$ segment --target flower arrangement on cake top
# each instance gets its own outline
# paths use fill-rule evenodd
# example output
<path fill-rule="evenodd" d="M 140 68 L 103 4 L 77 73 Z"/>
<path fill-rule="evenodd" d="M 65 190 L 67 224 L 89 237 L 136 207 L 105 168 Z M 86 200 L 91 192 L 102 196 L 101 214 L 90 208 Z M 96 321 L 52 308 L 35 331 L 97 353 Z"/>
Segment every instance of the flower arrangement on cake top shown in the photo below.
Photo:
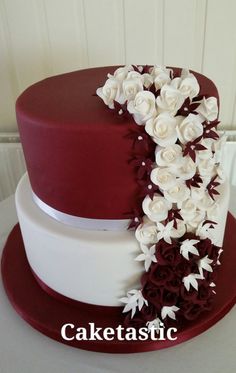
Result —
<path fill-rule="evenodd" d="M 138 212 L 129 226 L 135 228 L 135 236 L 140 245 L 141 253 L 134 259 L 144 263 L 144 272 L 141 279 L 141 288 L 128 291 L 127 296 L 120 299 L 125 304 L 124 311 L 127 315 L 125 321 L 126 325 L 150 326 L 161 321 L 168 325 L 175 321 L 180 323 L 184 319 L 191 320 L 198 316 L 202 311 L 210 309 L 215 290 L 215 267 L 220 264 L 219 259 L 222 250 L 212 242 L 211 233 L 216 224 L 214 220 L 219 214 L 217 198 L 220 193 L 218 189 L 225 179 L 219 164 L 221 146 L 225 140 L 225 136 L 220 137 L 216 129 L 218 124 L 218 103 L 216 97 L 201 96 L 199 83 L 194 74 L 184 68 L 179 76 L 175 76 L 173 69 L 157 66 L 138 66 L 130 65 L 116 69 L 113 75 L 109 74 L 104 86 L 97 89 L 97 94 L 110 109 L 117 111 L 118 115 L 130 114 L 137 125 L 137 130 L 128 135 L 134 140 L 132 164 L 136 169 L 141 199 L 141 212 Z"/>

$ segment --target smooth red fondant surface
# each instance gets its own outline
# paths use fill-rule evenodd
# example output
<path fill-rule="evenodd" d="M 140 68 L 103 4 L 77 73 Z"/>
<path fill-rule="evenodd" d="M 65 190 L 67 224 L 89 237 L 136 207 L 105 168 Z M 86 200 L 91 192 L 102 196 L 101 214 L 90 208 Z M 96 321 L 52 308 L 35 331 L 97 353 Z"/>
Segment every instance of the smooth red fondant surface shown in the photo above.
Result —
<path fill-rule="evenodd" d="M 107 107 L 99 97 L 95 95 L 96 89 L 104 84 L 108 72 L 112 73 L 116 67 L 112 66 L 77 71 L 49 78 L 33 85 L 21 94 L 16 103 L 16 111 L 20 134 L 32 189 L 38 197 L 53 208 L 72 215 L 90 218 L 113 219 L 125 219 L 124 214 L 133 210 L 137 205 L 139 189 L 137 185 L 135 172 L 128 162 L 132 156 L 132 140 L 126 137 L 130 129 L 138 128 L 132 117 L 124 119 Z M 195 73 L 201 87 L 200 95 L 218 96 L 215 85 L 208 79 L 202 75 Z M 175 75 L 180 74 L 180 69 L 175 69 Z"/>
<path fill-rule="evenodd" d="M 95 351 L 114 353 L 121 353 L 142 352 L 155 350 L 173 346 L 183 342 L 205 331 L 213 325 L 219 320 L 231 309 L 235 303 L 236 297 L 236 274 L 235 270 L 236 254 L 236 235 L 232 234 L 236 229 L 236 221 L 230 214 L 228 215 L 225 238 L 223 244 L 224 252 L 222 256 L 222 265 L 219 269 L 218 276 L 216 283 L 216 293 L 214 300 L 212 311 L 203 313 L 198 319 L 190 322 L 186 322 L 183 328 L 176 333 L 177 339 L 173 341 L 168 340 L 158 341 L 120 341 L 116 339 L 111 341 L 101 340 L 103 341 L 79 341 L 75 340 L 71 341 L 67 341 L 63 340 L 60 333 L 62 325 L 66 323 L 71 323 L 78 327 L 89 328 L 89 323 L 94 322 L 95 326 L 103 328 L 110 327 L 116 328 L 118 325 L 122 324 L 123 318 L 121 311 L 121 307 L 108 307 L 91 305 L 79 302 L 68 302 L 68 298 L 61 302 L 61 297 L 48 295 L 39 285 L 35 279 L 32 273 L 25 254 L 24 246 L 21 235 L 19 225 L 15 226 L 11 233 L 5 246 L 2 258 L 2 275 L 5 289 L 10 301 L 17 312 L 32 326 L 47 336 L 56 340 L 74 347 Z M 84 284 L 78 284 L 78 286 L 84 286 Z"/>

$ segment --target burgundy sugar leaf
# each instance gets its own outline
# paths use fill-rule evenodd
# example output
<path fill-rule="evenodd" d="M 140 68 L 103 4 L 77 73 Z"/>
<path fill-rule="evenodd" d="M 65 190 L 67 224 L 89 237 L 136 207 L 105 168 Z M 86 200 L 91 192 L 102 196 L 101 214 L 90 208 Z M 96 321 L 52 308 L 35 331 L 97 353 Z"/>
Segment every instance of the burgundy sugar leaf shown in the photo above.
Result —
<path fill-rule="evenodd" d="M 213 197 L 220 194 L 215 188 L 220 185 L 220 183 L 216 181 L 215 181 L 218 176 L 219 175 L 215 175 L 211 180 L 207 186 L 208 193 L 210 197 L 214 200 L 216 199 Z"/>
<path fill-rule="evenodd" d="M 195 162 L 196 158 L 196 156 L 195 152 L 197 151 L 206 150 L 206 146 L 205 148 L 202 144 L 199 144 L 199 142 L 202 138 L 202 136 L 199 136 L 198 138 L 193 141 L 189 142 L 185 145 L 185 150 L 184 148 L 183 156 L 185 156 L 189 155 L 194 162 Z"/>
<path fill-rule="evenodd" d="M 137 228 L 143 221 L 143 213 L 141 212 L 141 208 L 139 209 L 136 208 L 131 211 L 126 213 L 124 213 L 124 216 L 131 219 L 130 223 L 128 227 L 128 229 Z"/>
<path fill-rule="evenodd" d="M 163 194 L 160 190 L 158 186 L 153 183 L 152 183 L 150 179 L 146 180 L 137 180 L 137 181 L 141 188 L 140 195 L 142 198 L 148 195 L 152 200 L 155 194 L 161 194 L 159 195 L 163 196 Z"/>
<path fill-rule="evenodd" d="M 177 212 L 177 211 L 176 209 L 175 217 L 176 219 L 183 220 L 182 216 Z"/>
<path fill-rule="evenodd" d="M 151 159 L 139 156 L 131 160 L 130 162 L 137 170 L 137 175 L 138 179 L 142 179 L 145 178 L 151 174 L 153 162 Z"/>
<path fill-rule="evenodd" d="M 201 151 L 202 150 L 206 150 L 207 148 L 201 144 L 196 144 L 195 146 L 195 150 Z"/>
<path fill-rule="evenodd" d="M 145 132 L 141 132 L 140 130 L 130 130 L 128 134 L 125 135 L 125 138 L 128 138 L 133 140 L 133 150 L 137 157 L 139 155 L 146 156 L 150 156 L 154 154 L 155 144 L 151 138 L 151 137 L 146 134 Z"/>
<path fill-rule="evenodd" d="M 139 70 L 137 65 L 132 65 L 132 66 L 134 70 L 135 71 L 140 73 L 140 70 Z"/>
<path fill-rule="evenodd" d="M 195 187 L 200 188 L 200 185 L 203 181 L 199 174 L 195 174 L 193 177 L 193 178 L 190 179 L 185 182 L 188 188 Z"/>
<path fill-rule="evenodd" d="M 216 140 L 220 137 L 219 136 L 216 132 L 211 130 L 206 130 L 208 131 L 204 131 L 203 136 L 205 138 L 211 138 L 215 140 Z"/>
<path fill-rule="evenodd" d="M 184 102 L 180 109 L 178 110 L 177 115 L 188 116 L 190 113 L 195 114 L 196 114 L 196 110 L 199 105 L 199 103 L 195 102 L 191 102 L 189 97 Z"/>
<path fill-rule="evenodd" d="M 165 224 L 166 224 L 171 221 L 174 221 L 173 227 L 176 229 L 177 229 L 177 220 L 183 220 L 183 219 L 179 212 L 180 212 L 180 209 L 172 209 L 168 211 L 168 215 L 166 221 L 165 219 Z"/>
<path fill-rule="evenodd" d="M 205 96 L 201 95 L 197 95 L 199 96 L 194 97 L 192 101 L 195 102 L 201 101 L 204 97 L 207 98 L 210 96 L 208 95 L 203 95 Z"/>
<path fill-rule="evenodd" d="M 209 122 L 205 121 L 202 123 L 204 127 L 204 129 L 211 129 L 217 127 L 217 126 L 220 122 L 221 121 L 217 121 Z"/>
<path fill-rule="evenodd" d="M 114 111 L 121 116 L 128 115 L 132 115 L 128 112 L 127 107 L 127 101 L 123 104 L 121 104 L 116 101 L 114 101 Z"/>
<path fill-rule="evenodd" d="M 141 74 L 149 73 L 149 71 L 150 67 L 148 65 L 144 65 L 146 66 L 143 66 L 143 69 Z"/>
<path fill-rule="evenodd" d="M 213 189 L 211 191 L 212 194 L 219 195 L 220 194 L 217 190 Z"/>
<path fill-rule="evenodd" d="M 217 121 L 210 122 L 206 122 L 208 121 L 203 122 L 204 131 L 203 136 L 203 138 L 211 138 L 215 140 L 219 138 L 219 135 L 214 131 L 212 129 L 217 127 L 217 126 L 220 122 L 216 120 Z"/>

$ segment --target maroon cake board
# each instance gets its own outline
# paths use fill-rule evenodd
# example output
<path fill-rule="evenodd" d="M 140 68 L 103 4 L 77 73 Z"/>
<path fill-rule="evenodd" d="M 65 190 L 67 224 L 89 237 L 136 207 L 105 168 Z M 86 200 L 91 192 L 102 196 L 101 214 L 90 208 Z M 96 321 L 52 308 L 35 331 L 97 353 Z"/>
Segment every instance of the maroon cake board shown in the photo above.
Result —
<path fill-rule="evenodd" d="M 84 340 L 80 341 L 76 340 L 66 341 L 61 337 L 61 327 L 68 322 L 78 327 L 88 328 L 89 323 L 93 322 L 98 327 L 111 327 L 115 328 L 122 323 L 123 317 L 121 311 L 122 307 L 111 307 L 101 308 L 94 306 L 89 306 L 83 303 L 73 304 L 66 303 L 55 298 L 49 295 L 41 288 L 33 275 L 27 260 L 19 225 L 15 226 L 9 236 L 4 249 L 2 257 L 2 276 L 5 290 L 13 307 L 24 320 L 36 329 L 45 335 L 53 339 L 71 346 L 82 349 L 100 352 L 115 353 L 129 353 L 150 351 L 170 347 L 188 340 L 207 330 L 224 316 L 233 306 L 236 300 L 236 273 L 235 269 L 236 257 L 236 221 L 232 215 L 228 214 L 227 224 L 223 246 L 224 252 L 222 256 L 222 265 L 219 270 L 216 285 L 216 293 L 212 311 L 202 314 L 197 320 L 186 323 L 184 327 L 176 333 L 177 339 L 173 341 L 167 339 L 158 341 L 149 340 L 145 341 L 121 341 L 117 339 L 112 341 L 101 340 L 91 341 Z M 78 286 L 84 286 L 84 284 L 78 284 Z"/>

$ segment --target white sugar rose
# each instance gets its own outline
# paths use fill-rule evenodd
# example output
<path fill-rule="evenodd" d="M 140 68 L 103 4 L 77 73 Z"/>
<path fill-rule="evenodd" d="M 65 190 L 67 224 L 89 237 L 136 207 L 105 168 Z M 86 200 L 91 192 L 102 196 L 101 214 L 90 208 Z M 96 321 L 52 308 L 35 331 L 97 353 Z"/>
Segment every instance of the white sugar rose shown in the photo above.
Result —
<path fill-rule="evenodd" d="M 212 158 L 206 159 L 201 159 L 198 163 L 198 170 L 201 176 L 209 176 L 213 175 L 214 165 L 215 167 L 215 161 L 213 157 Z"/>
<path fill-rule="evenodd" d="M 224 171 L 221 166 L 219 166 L 219 165 L 215 167 L 215 173 L 216 173 L 218 177 L 217 178 L 217 182 L 220 182 L 218 183 L 223 184 L 226 180 L 226 176 Z"/>
<path fill-rule="evenodd" d="M 143 87 L 142 78 L 141 74 L 135 73 L 137 72 L 130 72 L 127 77 L 123 82 L 122 86 L 123 90 L 123 94 L 126 100 L 131 101 L 129 100 L 134 100 L 135 97 L 138 92 L 143 91 Z M 137 77 L 133 77 L 129 75 L 131 74 L 135 74 L 133 73 L 139 74 L 135 76 Z"/>
<path fill-rule="evenodd" d="M 160 222 L 166 219 L 168 214 L 168 211 L 172 208 L 172 204 L 163 197 L 159 196 L 155 194 L 152 200 L 149 196 L 146 196 L 142 204 L 142 206 L 144 213 L 148 216 L 150 220 L 157 222 Z"/>
<path fill-rule="evenodd" d="M 173 144 L 163 148 L 159 148 L 158 145 L 155 152 L 155 157 L 157 165 L 160 166 L 170 166 L 175 167 L 179 166 L 182 161 L 183 156 L 182 155 L 182 150 L 181 146 L 177 144 Z"/>
<path fill-rule="evenodd" d="M 161 73 L 156 76 L 155 75 L 154 81 L 155 89 L 157 90 L 161 89 L 164 85 L 170 82 L 170 78 L 169 73 L 163 72 L 161 72 Z"/>
<path fill-rule="evenodd" d="M 189 198 L 190 192 L 189 188 L 187 187 L 185 183 L 180 180 L 177 180 L 175 185 L 169 189 L 164 191 L 164 196 L 166 199 L 167 200 L 173 203 L 177 203 L 182 202 Z"/>
<path fill-rule="evenodd" d="M 172 70 L 165 67 L 166 66 L 157 65 L 153 65 L 155 66 L 151 67 L 149 71 L 152 76 L 155 77 L 164 72 L 168 74 L 170 77 L 170 75 L 172 72 Z"/>
<path fill-rule="evenodd" d="M 196 203 L 193 199 L 189 198 L 188 199 L 182 202 L 183 203 L 178 203 L 178 208 L 180 208 L 180 214 L 183 218 L 185 222 L 189 222 L 190 221 L 195 217 L 196 211 L 197 208 Z"/>
<path fill-rule="evenodd" d="M 215 152 L 218 151 L 222 150 L 222 149 L 225 144 L 227 139 L 227 135 L 223 134 L 224 135 L 221 135 L 219 139 L 215 141 L 213 141 L 213 149 Z"/>
<path fill-rule="evenodd" d="M 203 127 L 201 123 L 198 115 L 190 114 L 185 118 L 183 117 L 182 116 L 183 120 L 178 123 L 176 128 L 179 140 L 183 144 L 194 140 L 203 134 Z"/>
<path fill-rule="evenodd" d="M 179 238 L 183 236 L 185 234 L 186 230 L 186 226 L 182 220 L 177 220 L 177 229 L 173 227 L 172 227 L 170 236 L 173 238 Z"/>
<path fill-rule="evenodd" d="M 158 239 L 157 238 L 157 228 L 156 224 L 151 221 L 147 222 L 145 222 L 139 225 L 135 231 L 135 236 L 137 240 L 141 243 L 146 245 L 151 244 L 157 243 Z"/>
<path fill-rule="evenodd" d="M 196 165 L 194 161 L 188 156 L 184 156 L 181 163 L 178 168 L 174 167 L 171 167 L 171 169 L 173 169 L 174 174 L 183 180 L 188 180 L 192 178 L 195 175 L 196 171 Z"/>
<path fill-rule="evenodd" d="M 143 75 L 142 73 L 142 78 L 143 84 L 145 88 L 149 88 L 151 84 L 152 86 L 153 82 L 153 78 L 150 74 L 146 73 L 144 73 Z"/>
<path fill-rule="evenodd" d="M 161 66 L 157 66 L 156 64 L 151 70 L 151 74 L 153 78 L 154 83 L 156 90 L 157 90 L 161 89 L 164 85 L 170 82 L 171 80 L 170 76 L 172 72 L 172 70 L 166 68 Z"/>
<path fill-rule="evenodd" d="M 215 153 L 214 155 L 216 163 L 217 163 L 222 161 L 222 154 L 223 148 L 226 142 L 227 137 L 226 135 L 222 135 L 217 141 L 213 141 L 213 149 Z"/>
<path fill-rule="evenodd" d="M 97 94 L 104 102 L 110 109 L 114 109 L 114 100 L 115 100 L 119 102 L 120 91 L 120 87 L 119 83 L 116 79 L 111 77 L 112 78 L 107 79 L 103 87 L 98 88 L 96 91 Z"/>
<path fill-rule="evenodd" d="M 210 220 L 216 222 L 219 218 L 220 211 L 220 207 L 218 203 L 216 202 L 214 202 L 212 206 L 208 208 L 207 212 L 207 216 L 208 220 Z"/>
<path fill-rule="evenodd" d="M 201 102 L 201 103 L 196 110 L 199 113 L 203 116 L 203 118 L 207 120 L 208 121 L 213 121 L 217 119 L 218 113 L 218 105 L 217 100 L 215 97 L 211 97 L 207 98 L 204 97 Z"/>
<path fill-rule="evenodd" d="M 191 99 L 192 99 L 197 96 L 200 90 L 200 88 L 197 80 L 195 76 L 187 70 L 184 70 L 183 68 L 181 76 L 181 81 L 179 87 L 179 89 L 186 98 L 188 97 Z"/>
<path fill-rule="evenodd" d="M 177 138 L 176 126 L 178 122 L 178 119 L 173 117 L 169 114 L 169 113 L 165 112 L 158 115 L 158 116 L 147 121 L 145 128 L 146 132 L 152 137 L 154 142 L 161 146 L 166 147 L 164 146 L 172 145 L 176 142 Z"/>
<path fill-rule="evenodd" d="M 202 175 L 200 176 L 202 180 L 202 182 L 201 186 L 206 189 L 207 185 L 210 183 L 211 179 L 214 174 L 214 169 L 210 175 L 204 175 L 204 176 Z"/>
<path fill-rule="evenodd" d="M 202 145 L 206 148 L 206 150 L 196 151 L 197 160 L 203 159 L 207 159 L 212 158 L 213 155 L 212 150 L 214 140 L 209 138 L 205 138 L 207 139 L 203 139 L 198 143 Z"/>
<path fill-rule="evenodd" d="M 203 198 L 206 192 L 205 188 L 203 187 L 198 188 L 196 187 L 192 187 L 191 190 L 191 197 L 194 201 L 198 201 Z"/>
<path fill-rule="evenodd" d="M 147 120 L 155 116 L 156 112 L 156 107 L 155 98 L 154 94 L 148 91 L 140 91 L 142 92 L 138 92 L 134 99 L 129 102 L 128 103 L 127 108 L 129 112 L 129 113 L 133 114 L 135 122 L 140 125 L 140 124 L 144 124 Z"/>
<path fill-rule="evenodd" d="M 198 208 L 201 210 L 206 211 L 211 207 L 212 207 L 214 203 L 213 199 L 209 196 L 208 192 L 206 191 L 205 195 L 199 200 L 197 204 L 198 204 Z"/>
<path fill-rule="evenodd" d="M 157 98 L 156 101 L 159 113 L 165 111 L 169 112 L 172 116 L 175 115 L 182 105 L 185 100 L 185 98 L 181 92 L 177 89 L 171 86 L 172 85 L 165 84 L 161 89 L 160 94 Z"/>
<path fill-rule="evenodd" d="M 121 67 L 115 70 L 114 75 L 115 79 L 119 81 L 123 81 L 127 76 L 129 71 L 132 71 L 133 69 L 132 65 L 127 65 L 123 67 Z M 112 75 L 110 74 L 108 74 L 108 77 L 112 77 Z"/>
<path fill-rule="evenodd" d="M 150 176 L 151 180 L 154 184 L 159 186 L 161 189 L 166 190 L 170 188 L 176 184 L 176 177 L 168 168 L 164 167 L 162 168 L 158 167 L 153 169 Z"/>
<path fill-rule="evenodd" d="M 206 214 L 205 211 L 201 211 L 197 210 L 194 216 L 195 217 L 192 217 L 191 221 L 187 222 L 186 228 L 187 226 L 187 232 L 196 233 L 197 228 L 201 225 L 206 218 Z"/>

